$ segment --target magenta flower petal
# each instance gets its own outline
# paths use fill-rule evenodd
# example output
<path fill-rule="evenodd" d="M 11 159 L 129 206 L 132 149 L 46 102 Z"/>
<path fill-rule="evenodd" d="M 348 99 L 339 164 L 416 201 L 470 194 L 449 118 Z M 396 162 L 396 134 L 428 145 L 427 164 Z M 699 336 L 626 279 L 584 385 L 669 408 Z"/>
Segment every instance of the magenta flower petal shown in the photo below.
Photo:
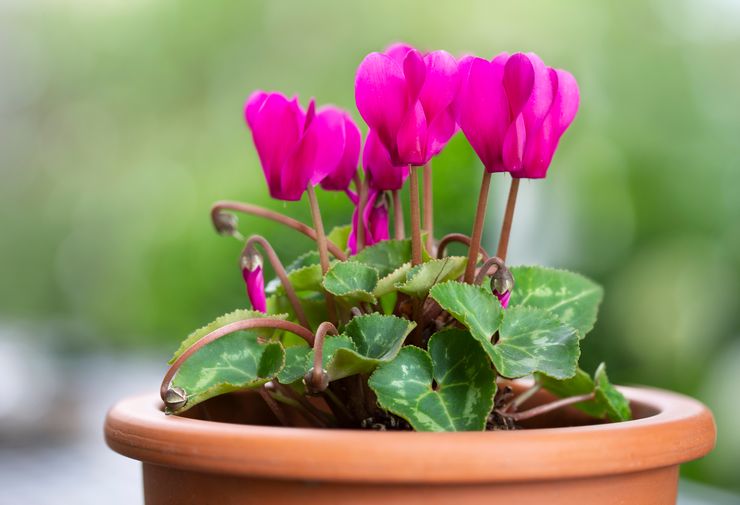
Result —
<path fill-rule="evenodd" d="M 342 155 L 337 165 L 321 182 L 321 187 L 326 190 L 343 191 L 347 191 L 357 171 L 361 141 L 361 135 L 358 128 L 347 112 L 339 110 L 343 120 L 344 136 L 344 146 Z"/>
<path fill-rule="evenodd" d="M 429 159 L 440 153 L 450 139 L 457 132 L 457 124 L 453 110 L 450 106 L 435 116 L 432 122 L 428 127 L 427 132 L 427 142 L 425 150 L 426 158 Z"/>
<path fill-rule="evenodd" d="M 246 286 L 246 291 L 252 305 L 253 309 L 261 312 L 266 313 L 266 298 L 263 273 L 261 266 L 257 265 L 252 269 L 246 268 L 242 268 L 242 273 Z"/>
<path fill-rule="evenodd" d="M 509 103 L 509 109 L 513 118 L 520 113 L 531 96 L 534 83 L 534 69 L 532 64 L 527 56 L 521 53 L 516 53 L 508 58 L 504 68 L 503 83 Z"/>
<path fill-rule="evenodd" d="M 355 83 L 355 94 L 356 102 L 359 112 L 370 128 L 376 131 L 384 145 L 390 150 L 394 148 L 396 134 L 404 118 L 406 112 L 408 100 L 408 93 L 402 65 L 390 57 L 379 53 L 371 53 L 364 58 L 358 68 Z"/>
<path fill-rule="evenodd" d="M 293 157 L 289 161 L 290 166 L 286 169 L 287 173 L 294 174 L 298 180 L 303 181 L 308 174 L 308 181 L 313 185 L 317 185 L 338 166 L 343 155 L 345 140 L 345 121 L 344 112 L 334 107 L 324 107 L 316 113 L 314 118 L 306 130 Z"/>
<path fill-rule="evenodd" d="M 468 73 L 461 84 L 456 106 L 459 125 L 471 145 L 489 172 L 502 171 L 502 148 L 507 127 L 509 123 L 509 107 L 503 85 L 503 73 L 505 61 L 498 56 L 492 63 L 479 58 L 466 62 L 466 67 L 469 67 Z"/>
<path fill-rule="evenodd" d="M 503 308 L 506 309 L 508 306 L 510 299 L 511 295 L 511 291 L 506 291 L 505 293 L 501 294 L 494 290 L 493 293 L 499 300 Z"/>
<path fill-rule="evenodd" d="M 295 100 L 289 101 L 282 95 L 278 93 L 272 93 L 265 97 L 258 94 L 253 95 L 246 105 L 245 114 L 253 136 L 253 140 L 261 162 L 271 196 L 275 198 L 294 200 L 300 199 L 301 190 L 297 195 L 292 192 L 285 192 L 284 185 L 285 179 L 291 179 L 283 174 L 283 168 L 289 158 L 293 156 L 302 133 L 305 119 L 305 115 Z"/>
<path fill-rule="evenodd" d="M 422 105 L 417 101 L 412 109 L 409 110 L 397 133 L 397 157 L 391 156 L 395 165 L 411 165 L 420 166 L 425 164 L 427 160 L 425 150 L 427 134 L 427 122 Z"/>
<path fill-rule="evenodd" d="M 445 51 L 434 51 L 423 56 L 426 67 L 426 78 L 419 99 L 424 109 L 426 117 L 432 119 L 448 110 L 453 103 L 457 94 L 459 86 L 458 65 L 454 57 Z"/>
<path fill-rule="evenodd" d="M 386 49 L 382 52 L 402 66 L 408 52 L 414 50 L 413 46 L 403 43 L 395 43 L 386 47 Z"/>
<path fill-rule="evenodd" d="M 259 90 L 252 93 L 247 100 L 244 110 L 245 119 L 249 127 L 252 128 L 257 116 L 259 110 L 266 100 L 269 94 L 263 91 Z"/>
<path fill-rule="evenodd" d="M 511 174 L 515 177 L 540 178 L 545 177 L 560 138 L 572 122 L 576 115 L 579 103 L 579 92 L 577 83 L 574 77 L 566 71 L 550 69 L 549 73 L 551 80 L 554 98 L 550 109 L 542 122 L 541 127 L 528 138 L 524 156 L 524 165 L 522 170 Z"/>
<path fill-rule="evenodd" d="M 382 192 L 375 193 L 371 192 L 368 202 L 372 201 L 372 204 L 368 203 L 364 213 L 363 221 L 366 231 L 366 236 L 370 237 L 366 242 L 367 245 L 372 245 L 390 238 L 389 231 L 389 214 L 386 199 L 382 197 Z"/>
<path fill-rule="evenodd" d="M 370 130 L 367 136 L 363 152 L 363 165 L 366 175 L 369 187 L 376 190 L 400 190 L 409 174 L 409 169 L 408 165 L 394 165 L 387 150 L 381 142 L 374 131 Z"/>
<path fill-rule="evenodd" d="M 381 241 L 389 239 L 389 214 L 385 198 L 382 197 L 382 192 L 376 191 L 370 191 L 364 210 L 362 219 L 360 220 L 357 205 L 355 208 L 352 219 L 352 228 L 348 240 L 348 244 L 351 254 L 357 254 L 357 232 L 358 226 L 363 226 L 364 234 L 364 242 L 367 247 Z"/>
<path fill-rule="evenodd" d="M 415 102 L 418 98 L 426 79 L 427 70 L 424 58 L 417 50 L 413 49 L 406 53 L 403 63 L 403 70 L 405 79 L 410 103 Z"/>

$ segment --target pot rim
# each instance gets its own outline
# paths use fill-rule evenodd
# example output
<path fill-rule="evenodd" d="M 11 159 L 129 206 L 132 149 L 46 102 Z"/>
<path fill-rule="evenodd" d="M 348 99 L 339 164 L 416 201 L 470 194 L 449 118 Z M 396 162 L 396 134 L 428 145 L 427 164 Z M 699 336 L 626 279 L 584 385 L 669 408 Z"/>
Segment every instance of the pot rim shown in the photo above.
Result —
<path fill-rule="evenodd" d="M 391 483 L 473 483 L 574 478 L 634 472 L 676 465 L 702 457 L 715 446 L 716 429 L 712 413 L 699 401 L 673 392 L 643 387 L 619 387 L 631 402 L 643 404 L 657 411 L 656 415 L 624 422 L 584 426 L 506 431 L 438 433 L 406 432 L 382 432 L 358 430 L 278 427 L 225 423 L 165 415 L 159 395 L 149 394 L 122 399 L 110 409 L 105 420 L 105 438 L 109 447 L 123 455 L 149 463 L 195 471 L 277 479 Z"/>

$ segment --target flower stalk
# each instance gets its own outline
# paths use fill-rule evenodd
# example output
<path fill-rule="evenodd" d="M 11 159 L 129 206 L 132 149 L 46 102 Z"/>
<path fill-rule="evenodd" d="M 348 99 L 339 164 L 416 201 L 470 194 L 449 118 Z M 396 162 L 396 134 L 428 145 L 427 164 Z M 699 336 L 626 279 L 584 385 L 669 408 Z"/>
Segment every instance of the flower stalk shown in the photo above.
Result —
<path fill-rule="evenodd" d="M 219 201 L 214 203 L 211 209 L 211 218 L 215 228 L 222 234 L 224 234 L 219 227 L 224 219 L 223 215 L 228 215 L 224 210 L 230 210 L 268 219 L 288 227 L 305 235 L 315 241 L 319 240 L 316 230 L 305 224 L 299 221 L 279 213 L 256 205 L 232 201 Z M 330 253 L 339 260 L 343 261 L 347 259 L 346 254 L 334 244 L 330 242 L 327 245 Z"/>
<path fill-rule="evenodd" d="M 497 251 L 497 256 L 504 262 L 506 259 L 513 217 L 520 182 L 520 178 L 512 177 L 512 179 L 509 192 L 498 246 Z"/>
<path fill-rule="evenodd" d="M 410 207 L 412 243 L 412 265 L 418 265 L 422 263 L 421 221 L 419 195 L 418 170 L 418 166 L 410 166 Z"/>
<path fill-rule="evenodd" d="M 326 275 L 330 267 L 328 252 L 328 241 L 325 234 L 323 223 L 317 198 L 313 186 L 309 185 L 307 190 L 314 227 L 316 231 L 316 238 L 320 260 L 320 263 L 323 275 Z M 332 323 L 337 323 L 336 305 L 333 297 L 330 293 L 325 292 L 328 316 Z"/>
<path fill-rule="evenodd" d="M 490 188 L 491 173 L 484 169 L 479 195 L 475 219 L 469 250 L 468 259 L 464 276 L 464 282 L 469 283 L 473 281 L 480 248 L 487 206 L 488 196 Z"/>
<path fill-rule="evenodd" d="M 426 247 L 428 252 L 433 255 L 434 242 L 433 223 L 433 202 L 432 179 L 431 161 L 424 165 L 422 172 L 422 190 L 423 212 L 423 230 L 426 234 Z"/>
<path fill-rule="evenodd" d="M 357 172 L 354 177 L 354 182 L 357 193 L 358 203 L 358 223 L 356 235 L 357 247 L 358 252 L 364 248 L 365 242 L 365 228 L 362 223 L 362 219 L 364 215 L 365 208 L 367 204 L 367 188 Z"/>
<path fill-rule="evenodd" d="M 394 239 L 401 240 L 405 238 L 405 231 L 403 207 L 400 198 L 400 190 L 392 190 L 392 201 L 394 220 Z"/>

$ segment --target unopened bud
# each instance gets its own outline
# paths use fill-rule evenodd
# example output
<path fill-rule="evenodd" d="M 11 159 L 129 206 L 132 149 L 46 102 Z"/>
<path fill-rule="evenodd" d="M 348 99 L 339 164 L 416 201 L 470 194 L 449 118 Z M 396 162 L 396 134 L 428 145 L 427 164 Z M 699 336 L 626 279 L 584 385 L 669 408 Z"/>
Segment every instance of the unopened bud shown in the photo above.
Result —
<path fill-rule="evenodd" d="M 187 394 L 182 388 L 178 387 L 174 387 L 167 390 L 164 400 L 166 407 L 172 411 L 175 411 L 183 407 L 187 402 Z"/>
<path fill-rule="evenodd" d="M 213 218 L 213 224 L 216 230 L 220 235 L 231 236 L 237 234 L 238 218 L 236 215 L 228 212 L 218 211 Z"/>
<path fill-rule="evenodd" d="M 499 294 L 503 294 L 512 290 L 514 286 L 514 279 L 509 269 L 502 264 L 491 277 L 491 289 Z"/>
<path fill-rule="evenodd" d="M 263 264 L 263 259 L 261 255 L 256 249 L 251 248 L 248 250 L 244 251 L 240 258 L 240 265 L 242 270 L 246 270 L 249 272 L 254 272 L 257 268 L 262 268 Z"/>
<path fill-rule="evenodd" d="M 329 377 L 327 371 L 323 369 L 316 375 L 313 366 L 304 377 L 304 383 L 308 394 L 315 395 L 320 393 L 327 389 L 329 382 Z"/>

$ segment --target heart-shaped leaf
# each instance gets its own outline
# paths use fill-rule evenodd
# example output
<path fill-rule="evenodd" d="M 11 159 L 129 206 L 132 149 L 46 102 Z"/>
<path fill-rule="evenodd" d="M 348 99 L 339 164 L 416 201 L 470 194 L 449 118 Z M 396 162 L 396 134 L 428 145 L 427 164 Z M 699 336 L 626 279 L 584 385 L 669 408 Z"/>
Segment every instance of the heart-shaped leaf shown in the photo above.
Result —
<path fill-rule="evenodd" d="M 503 317 L 503 310 L 499 301 L 490 290 L 480 286 L 453 281 L 449 281 L 433 286 L 429 294 L 444 309 L 469 329 L 475 338 L 484 343 L 490 344 L 492 337 L 499 327 Z"/>
<path fill-rule="evenodd" d="M 496 390 L 495 375 L 479 342 L 464 330 L 453 329 L 437 333 L 431 337 L 428 344 L 429 352 L 412 346 L 403 347 L 395 359 L 378 367 L 367 383 L 376 394 L 381 407 L 405 419 L 418 431 L 470 431 L 483 430 L 488 416 L 493 406 L 493 398 Z"/>
<path fill-rule="evenodd" d="M 335 227 L 331 230 L 327 236 L 327 239 L 336 245 L 340 250 L 345 251 L 348 249 L 348 242 L 349 236 L 351 232 L 351 225 L 344 225 Z"/>
<path fill-rule="evenodd" d="M 376 269 L 367 265 L 353 261 L 344 261 L 335 263 L 324 276 L 323 285 L 326 290 L 341 299 L 351 304 L 362 302 L 376 303 L 378 301 L 372 293 L 378 281 L 378 273 Z"/>
<path fill-rule="evenodd" d="M 631 419 L 631 409 L 628 401 L 610 382 L 607 375 L 605 363 L 601 363 L 594 374 L 594 380 L 596 384 L 596 400 L 604 406 L 608 418 L 613 421 L 625 421 Z"/>
<path fill-rule="evenodd" d="M 466 257 L 450 256 L 441 259 L 431 260 L 411 268 L 407 274 L 405 282 L 399 282 L 394 286 L 400 291 L 409 295 L 421 298 L 426 297 L 431 287 L 438 283 L 457 278 L 464 272 L 467 260 Z"/>
<path fill-rule="evenodd" d="M 302 380 L 305 375 L 313 366 L 314 352 L 312 348 L 307 346 L 297 346 L 286 349 L 286 363 L 284 368 L 278 375 L 278 380 L 284 384 L 290 384 L 299 380 Z M 328 336 L 324 339 L 322 362 L 322 367 L 326 369 L 330 368 L 333 359 L 338 350 L 342 349 L 354 351 L 356 349 L 354 344 L 350 338 L 344 335 L 337 336 Z M 329 373 L 330 380 L 336 380 L 338 377 L 334 377 Z"/>
<path fill-rule="evenodd" d="M 293 270 L 288 273 L 288 279 L 296 292 L 315 291 L 321 291 L 322 271 L 319 264 L 310 264 Z M 267 294 L 282 294 L 286 292 L 279 278 L 275 278 L 268 283 L 265 288 Z"/>
<path fill-rule="evenodd" d="M 456 282 L 446 282 L 435 286 L 430 292 L 431 296 L 456 319 L 465 325 L 483 346 L 501 375 L 511 378 L 521 377 L 537 371 L 559 379 L 571 377 L 575 374 L 580 353 L 576 331 L 544 310 L 519 306 L 503 310 L 497 298 L 488 289 Z M 492 339 L 498 331 L 498 338 L 494 343 Z"/>
<path fill-rule="evenodd" d="M 576 372 L 580 351 L 576 329 L 562 323 L 554 316 L 543 310 L 519 306 L 506 308 L 499 332 L 498 339 L 492 348 L 491 358 L 498 372 L 504 377 L 515 378 L 539 372 L 558 379 L 565 379 L 573 376 Z"/>
<path fill-rule="evenodd" d="M 234 322 L 247 319 L 268 317 L 282 319 L 287 319 L 289 315 L 282 311 L 275 311 L 275 314 L 266 314 L 258 311 L 242 309 L 238 309 L 234 311 L 220 316 L 210 323 L 194 331 L 184 339 L 168 363 L 171 364 L 184 352 L 196 342 L 206 335 L 221 327 Z M 260 330 L 263 336 L 270 338 L 275 334 L 275 330 L 267 329 Z"/>
<path fill-rule="evenodd" d="M 328 318 L 326 304 L 324 296 L 318 293 L 313 293 L 306 297 L 304 292 L 303 296 L 299 297 L 300 303 L 311 327 L 316 328 Z M 298 322 L 296 315 L 290 302 L 285 294 L 275 294 L 268 297 L 266 306 L 268 314 L 287 314 L 287 319 L 293 322 Z"/>
<path fill-rule="evenodd" d="M 562 398 L 587 394 L 591 393 L 595 391 L 595 383 L 588 373 L 579 368 L 574 376 L 570 378 L 561 380 L 554 379 L 542 374 L 536 374 L 537 381 L 544 388 L 557 396 Z M 603 418 L 606 412 L 603 404 L 594 400 L 590 400 L 573 405 L 594 418 Z"/>
<path fill-rule="evenodd" d="M 323 368 L 327 371 L 330 382 L 352 375 L 371 372 L 380 364 L 394 358 L 408 335 L 415 326 L 414 322 L 401 318 L 374 313 L 353 318 L 339 337 L 327 336 L 324 342 L 323 353 Z M 313 350 L 304 346 L 305 351 L 294 350 L 288 347 L 285 370 L 279 375 L 279 380 L 284 383 L 290 383 L 303 377 L 313 365 Z"/>
<path fill-rule="evenodd" d="M 584 337 L 593 327 L 597 317 L 598 308 L 603 296 L 603 288 L 584 276 L 568 271 L 532 266 L 522 266 L 510 268 L 516 282 L 511 294 L 510 307 L 519 305 L 543 309 L 558 317 L 560 321 L 573 327 L 577 330 L 580 338 Z"/>
<path fill-rule="evenodd" d="M 411 240 L 385 240 L 365 248 L 358 252 L 352 259 L 353 260 L 375 268 L 378 272 L 379 276 L 383 277 L 389 274 L 405 263 L 411 261 Z"/>
<path fill-rule="evenodd" d="M 262 342 L 258 331 L 249 330 L 235 332 L 224 336 L 208 344 L 188 358 L 173 377 L 172 386 L 182 388 L 188 397 L 186 403 L 174 412 L 178 413 L 188 409 L 209 398 L 229 392 L 258 387 L 273 379 L 284 365 L 285 355 L 282 345 L 277 342 Z"/>
<path fill-rule="evenodd" d="M 595 396 L 593 400 L 577 403 L 575 407 L 596 418 L 602 418 L 606 417 L 613 421 L 623 421 L 631 419 L 631 411 L 628 400 L 610 383 L 606 373 L 605 363 L 601 363 L 595 372 L 593 380 L 585 371 L 578 369 L 574 377 L 563 380 L 558 380 L 538 374 L 536 379 L 545 389 L 562 398 L 587 394 L 594 392 Z"/>
<path fill-rule="evenodd" d="M 411 268 L 411 262 L 405 263 L 384 277 L 379 280 L 373 292 L 374 295 L 379 298 L 385 295 L 396 291 L 396 284 L 403 282 L 406 279 L 408 272 Z"/>

